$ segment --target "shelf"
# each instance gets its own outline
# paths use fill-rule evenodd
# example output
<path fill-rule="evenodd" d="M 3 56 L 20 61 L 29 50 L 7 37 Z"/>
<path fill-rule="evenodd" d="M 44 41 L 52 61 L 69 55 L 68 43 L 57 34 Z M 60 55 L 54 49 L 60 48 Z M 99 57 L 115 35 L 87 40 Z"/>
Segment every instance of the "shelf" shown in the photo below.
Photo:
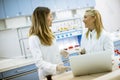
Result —
<path fill-rule="evenodd" d="M 77 19 L 82 19 L 79 17 L 75 17 L 71 18 L 63 19 L 54 20 L 53 23 L 66 21 Z"/>
<path fill-rule="evenodd" d="M 75 29 L 67 31 L 61 32 L 59 32 L 54 34 L 57 40 L 60 39 L 71 37 L 81 35 L 82 34 L 82 30 L 80 29 L 76 29 L 74 30 Z"/>

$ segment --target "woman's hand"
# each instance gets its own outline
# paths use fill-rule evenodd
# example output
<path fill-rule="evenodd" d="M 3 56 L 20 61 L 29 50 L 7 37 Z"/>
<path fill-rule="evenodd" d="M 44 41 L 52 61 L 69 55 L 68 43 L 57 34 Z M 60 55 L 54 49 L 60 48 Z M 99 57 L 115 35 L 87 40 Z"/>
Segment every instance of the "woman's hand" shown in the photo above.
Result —
<path fill-rule="evenodd" d="M 84 49 L 83 47 L 80 51 L 81 56 L 82 55 L 86 53 L 85 47 Z"/>
<path fill-rule="evenodd" d="M 56 68 L 57 71 L 61 72 L 65 72 L 69 67 L 65 66 L 62 64 L 58 64 Z"/>
<path fill-rule="evenodd" d="M 67 58 L 69 54 L 66 50 L 61 50 L 60 54 L 64 57 Z"/>

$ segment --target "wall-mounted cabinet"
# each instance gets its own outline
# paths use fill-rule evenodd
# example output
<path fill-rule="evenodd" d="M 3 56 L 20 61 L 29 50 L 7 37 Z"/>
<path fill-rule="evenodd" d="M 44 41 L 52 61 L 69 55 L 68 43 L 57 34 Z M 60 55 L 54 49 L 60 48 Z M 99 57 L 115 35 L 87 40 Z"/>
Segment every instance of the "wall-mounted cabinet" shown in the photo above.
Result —
<path fill-rule="evenodd" d="M 67 9 L 75 9 L 79 6 L 75 4 L 80 0 L 66 0 L 66 5 Z"/>
<path fill-rule="evenodd" d="M 55 0 L 51 0 L 47 1 L 49 0 L 44 0 L 44 6 L 49 7 L 53 13 L 53 11 L 56 11 L 56 5 Z M 61 1 L 62 0 L 60 0 L 60 1 Z M 62 7 L 62 6 L 61 5 L 61 7 Z"/>
<path fill-rule="evenodd" d="M 70 9 L 83 8 L 90 7 L 94 7 L 95 5 L 95 0 L 67 0 L 70 1 L 66 3 L 69 10 Z"/>
<path fill-rule="evenodd" d="M 31 15 L 34 9 L 39 6 L 43 6 L 48 7 L 50 8 L 52 12 L 63 10 L 72 9 L 80 8 L 89 7 L 94 7 L 95 5 L 95 0 L 11 0 L 13 1 L 9 0 L 0 0 L 0 19 L 7 18 L 9 18 L 19 16 L 26 16 Z"/>
<path fill-rule="evenodd" d="M 53 0 L 32 0 L 32 7 L 33 11 L 36 7 L 41 6 L 48 7 L 52 10 L 50 11 L 55 11 L 56 7 L 55 9 L 55 1 Z"/>
<path fill-rule="evenodd" d="M 94 7 L 95 5 L 95 0 L 55 0 L 55 11 L 63 10 L 70 9 L 84 8 L 87 7 Z"/>
<path fill-rule="evenodd" d="M 19 16 L 19 10 L 17 2 L 17 0 L 11 0 L 13 1 L 9 0 L 4 0 L 3 4 L 4 3 L 5 12 L 6 14 L 6 18 L 15 17 L 15 16 Z"/>
<path fill-rule="evenodd" d="M 67 3 L 66 5 L 67 1 L 68 0 L 55 0 L 55 11 L 66 10 L 67 8 Z M 69 2 L 68 1 L 68 3 L 69 3 Z M 71 6 L 72 6 L 72 5 L 71 4 Z"/>
<path fill-rule="evenodd" d="M 6 18 L 5 17 L 4 7 L 3 4 L 3 0 L 0 0 L 0 19 Z"/>
<path fill-rule="evenodd" d="M 31 15 L 32 11 L 31 0 L 18 0 L 19 7 L 19 11 L 20 15 Z"/>
<path fill-rule="evenodd" d="M 11 0 L 13 1 L 7 0 L 3 0 L 5 10 L 6 16 L 6 18 L 16 17 L 17 16 L 21 16 L 30 15 L 32 12 L 31 0 Z"/>

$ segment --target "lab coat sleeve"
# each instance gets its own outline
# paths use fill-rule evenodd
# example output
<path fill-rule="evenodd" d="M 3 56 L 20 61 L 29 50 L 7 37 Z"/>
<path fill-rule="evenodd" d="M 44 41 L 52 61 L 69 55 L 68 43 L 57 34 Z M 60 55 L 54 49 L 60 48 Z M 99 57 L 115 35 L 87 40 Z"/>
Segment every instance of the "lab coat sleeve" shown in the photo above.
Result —
<path fill-rule="evenodd" d="M 40 41 L 38 37 L 36 36 L 33 36 L 29 37 L 29 45 L 31 53 L 32 53 L 33 59 L 35 59 L 37 67 L 38 67 L 46 72 L 50 74 L 56 74 L 56 67 L 57 65 L 56 64 L 52 64 L 43 60 L 42 54 L 40 48 Z"/>
<path fill-rule="evenodd" d="M 104 51 L 106 51 L 111 54 L 115 53 L 114 52 L 114 47 L 113 42 L 109 35 L 107 33 L 104 39 L 103 44 Z"/>
<path fill-rule="evenodd" d="M 108 33 L 104 33 L 104 36 L 102 36 L 103 40 L 103 45 L 102 43 L 103 47 L 103 50 L 98 52 L 92 52 L 95 53 L 99 53 L 102 54 L 100 53 L 107 54 L 105 53 L 110 54 L 112 55 L 114 53 L 114 49 L 113 42 Z"/>

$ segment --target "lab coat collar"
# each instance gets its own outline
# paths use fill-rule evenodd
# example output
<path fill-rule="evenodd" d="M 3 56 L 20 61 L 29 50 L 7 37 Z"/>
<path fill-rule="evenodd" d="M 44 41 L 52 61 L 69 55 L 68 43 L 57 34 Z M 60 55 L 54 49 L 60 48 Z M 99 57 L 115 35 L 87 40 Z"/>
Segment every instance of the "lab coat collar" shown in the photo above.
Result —
<path fill-rule="evenodd" d="M 89 34 L 89 39 L 91 39 L 95 38 L 96 34 L 95 28 L 94 30 L 90 31 Z"/>

